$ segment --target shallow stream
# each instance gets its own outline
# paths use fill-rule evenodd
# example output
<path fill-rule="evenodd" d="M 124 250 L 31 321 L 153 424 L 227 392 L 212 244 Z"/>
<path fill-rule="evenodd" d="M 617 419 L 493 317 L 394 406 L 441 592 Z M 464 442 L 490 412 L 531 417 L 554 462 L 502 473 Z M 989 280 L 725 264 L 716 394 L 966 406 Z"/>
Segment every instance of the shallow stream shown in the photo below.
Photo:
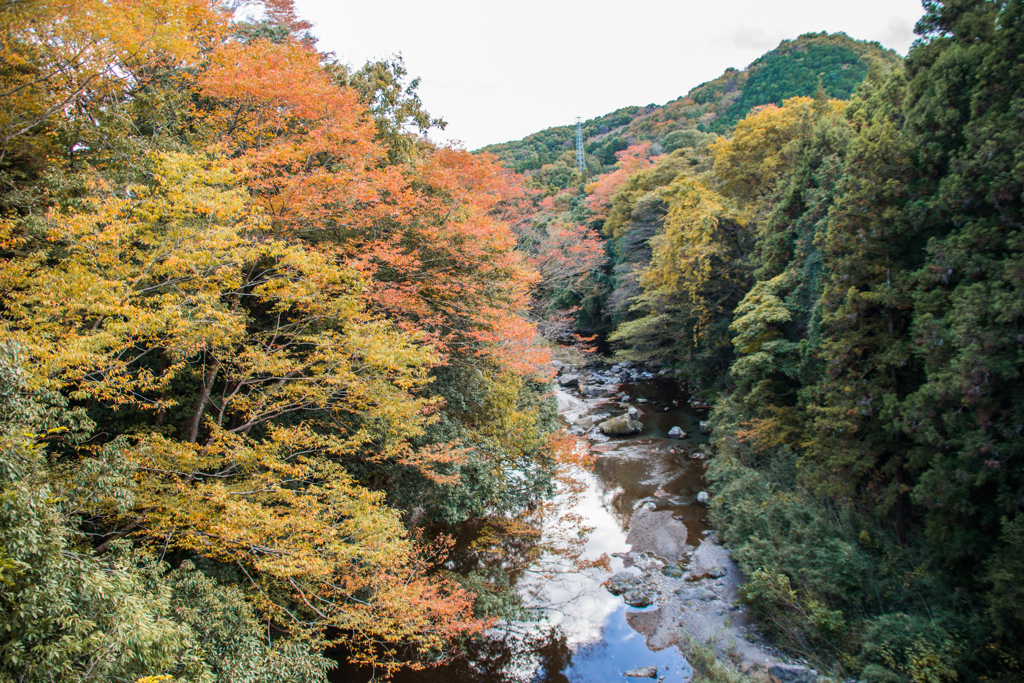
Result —
<path fill-rule="evenodd" d="M 400 683 L 585 683 L 618 683 L 653 679 L 623 678 L 623 673 L 634 668 L 658 666 L 657 678 L 665 683 L 687 683 L 694 675 L 688 662 L 675 645 L 656 652 L 646 646 L 655 610 L 628 607 L 621 598 L 608 592 L 603 583 L 616 572 L 636 570 L 627 554 L 631 549 L 626 540 L 633 511 L 641 505 L 670 511 L 687 526 L 687 545 L 697 547 L 705 532 L 705 507 L 696 503 L 697 494 L 704 488 L 704 462 L 688 457 L 709 440 L 699 432 L 699 420 L 707 419 L 705 411 L 694 410 L 687 402 L 689 396 L 676 382 L 634 371 L 617 376 L 622 380 L 607 398 L 581 398 L 578 388 L 556 390 L 562 419 L 578 432 L 608 417 L 624 414 L 623 396 L 639 411 L 644 430 L 637 435 L 605 437 L 595 428 L 588 432 L 589 445 L 596 458 L 594 471 L 581 474 L 586 486 L 573 509 L 591 530 L 583 557 L 593 561 L 607 554 L 611 570 L 595 567 L 578 572 L 567 569 L 553 578 L 528 571 L 515 576 L 515 586 L 527 605 L 540 611 L 545 617 L 539 622 L 504 624 L 490 632 L 490 639 L 473 646 L 468 656 L 446 666 L 417 672 L 402 671 L 394 679 Z M 332 673 L 332 681 L 371 681 L 372 672 L 344 667 Z M 582 376 L 588 384 L 607 382 L 604 387 L 612 387 L 607 371 L 598 371 L 595 376 Z M 667 434 L 675 425 L 686 431 L 686 439 L 672 439 Z"/>

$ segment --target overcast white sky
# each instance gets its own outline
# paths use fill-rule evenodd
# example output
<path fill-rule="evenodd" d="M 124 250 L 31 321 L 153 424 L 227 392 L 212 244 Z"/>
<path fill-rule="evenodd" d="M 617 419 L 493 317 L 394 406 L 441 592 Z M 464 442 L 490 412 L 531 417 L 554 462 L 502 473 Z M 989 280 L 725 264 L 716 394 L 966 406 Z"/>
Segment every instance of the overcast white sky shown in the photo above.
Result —
<path fill-rule="evenodd" d="M 314 22 L 320 48 L 353 65 L 402 53 L 411 76 L 421 77 L 420 95 L 430 113 L 448 120 L 448 130 L 432 138 L 461 140 L 468 149 L 513 140 L 551 126 L 572 124 L 578 115 L 585 120 L 630 105 L 664 104 L 731 67 L 742 68 L 782 41 L 809 32 L 844 32 L 856 39 L 874 40 L 904 56 L 914 39 L 913 27 L 922 13 L 920 0 L 677 0 L 673 2 L 662 0 L 518 0 L 514 2 L 489 2 L 485 0 L 295 0 L 301 17 Z"/>

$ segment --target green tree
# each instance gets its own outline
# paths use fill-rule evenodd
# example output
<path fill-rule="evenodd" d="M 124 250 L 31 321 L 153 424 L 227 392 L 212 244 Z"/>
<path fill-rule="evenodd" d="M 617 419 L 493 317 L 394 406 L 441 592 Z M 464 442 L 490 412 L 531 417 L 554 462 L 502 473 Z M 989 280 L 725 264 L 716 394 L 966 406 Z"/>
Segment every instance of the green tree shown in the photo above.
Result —
<path fill-rule="evenodd" d="M 904 91 L 903 75 L 896 71 L 860 100 L 850 115 L 854 130 L 826 229 L 816 238 L 824 258 L 824 278 L 816 355 L 823 376 L 804 393 L 816 440 L 805 456 L 807 482 L 812 489 L 835 497 L 852 496 L 859 490 L 884 513 L 896 508 L 899 539 L 906 541 L 909 481 L 900 425 L 901 403 L 919 380 L 912 363 L 908 335 L 910 320 L 911 270 L 919 259 L 921 242 L 907 226 L 901 210 L 908 199 L 908 185 L 913 176 L 912 147 L 901 130 L 900 108 Z"/>
<path fill-rule="evenodd" d="M 930 3 L 918 29 L 932 40 L 915 51 L 908 62 L 910 97 L 906 120 L 913 142 L 920 148 L 931 183 L 916 212 L 930 232 L 925 260 L 918 272 L 914 300 L 913 347 L 923 363 L 927 379 L 909 399 L 904 422 L 918 444 L 911 457 L 922 475 L 912 495 L 925 508 L 929 540 L 949 559 L 972 575 L 979 559 L 1010 541 L 1024 487 L 1020 426 L 1024 421 L 1024 396 L 1021 379 L 1024 363 L 1018 331 L 1024 310 L 1024 277 L 1020 266 L 1024 251 L 1024 201 L 1019 190 L 1024 180 L 1024 104 L 1018 94 L 1023 71 L 1024 3 L 1014 2 Z"/>

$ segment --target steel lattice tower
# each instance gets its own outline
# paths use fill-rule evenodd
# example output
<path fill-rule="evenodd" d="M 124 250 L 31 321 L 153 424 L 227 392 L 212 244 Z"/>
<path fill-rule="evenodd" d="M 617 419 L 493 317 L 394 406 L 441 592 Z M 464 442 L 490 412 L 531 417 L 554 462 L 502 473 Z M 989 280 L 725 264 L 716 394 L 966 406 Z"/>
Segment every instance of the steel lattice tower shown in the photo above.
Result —
<path fill-rule="evenodd" d="M 580 117 L 576 117 L 576 160 L 579 171 L 582 175 L 585 171 L 585 163 L 583 145 L 582 126 Z"/>

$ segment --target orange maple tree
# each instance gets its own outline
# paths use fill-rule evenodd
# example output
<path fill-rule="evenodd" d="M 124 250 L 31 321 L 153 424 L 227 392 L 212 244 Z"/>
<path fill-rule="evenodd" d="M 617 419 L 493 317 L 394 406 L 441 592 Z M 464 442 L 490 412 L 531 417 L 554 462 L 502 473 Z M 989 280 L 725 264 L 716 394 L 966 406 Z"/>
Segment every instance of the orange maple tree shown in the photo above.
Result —
<path fill-rule="evenodd" d="M 597 181 L 587 186 L 587 206 L 595 219 L 604 219 L 608 217 L 612 199 L 619 188 L 634 173 L 650 166 L 654 162 L 650 157 L 651 143 L 646 143 L 632 145 L 625 150 L 619 151 L 615 155 L 618 160 L 615 170 L 599 177 Z"/>
<path fill-rule="evenodd" d="M 204 93 L 216 100 L 208 115 L 214 135 L 213 146 L 236 159 L 243 172 L 254 203 L 266 212 L 273 234 L 288 234 L 315 245 L 366 275 L 370 305 L 409 330 L 421 333 L 442 353 L 478 353 L 497 357 L 522 371 L 545 360 L 532 342 L 533 330 L 517 315 L 526 308 L 533 275 L 515 248 L 515 236 L 499 215 L 503 206 L 522 192 L 515 180 L 490 157 L 470 154 L 457 148 L 420 145 L 418 158 L 408 164 L 386 164 L 384 147 L 373 140 L 374 129 L 352 91 L 337 86 L 322 67 L 317 54 L 299 43 L 257 42 L 227 45 L 215 52 L 200 82 Z"/>

